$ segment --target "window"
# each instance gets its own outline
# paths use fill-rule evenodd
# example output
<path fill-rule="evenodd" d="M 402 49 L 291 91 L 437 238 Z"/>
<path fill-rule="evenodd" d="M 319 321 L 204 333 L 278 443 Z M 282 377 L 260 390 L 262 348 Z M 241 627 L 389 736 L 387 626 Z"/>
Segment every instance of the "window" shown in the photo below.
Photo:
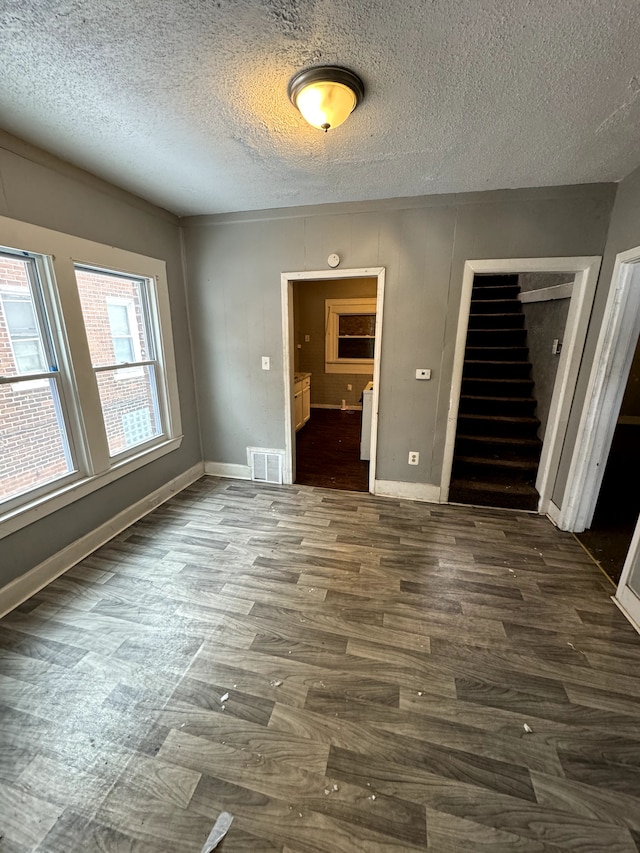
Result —
<path fill-rule="evenodd" d="M 37 492 L 47 485 L 65 478 L 75 470 L 69 437 L 68 420 L 60 374 L 57 369 L 58 357 L 53 344 L 50 315 L 45 302 L 40 273 L 34 257 L 2 252 L 0 258 L 0 411 L 0 502 L 8 501 L 25 492 Z"/>
<path fill-rule="evenodd" d="M 326 300 L 325 373 L 358 373 L 369 374 L 373 372 L 375 345 L 376 315 L 376 297 L 363 297 L 359 298 L 331 299 Z"/>
<path fill-rule="evenodd" d="M 107 299 L 107 311 L 114 353 L 114 362 L 119 363 L 130 363 L 137 360 L 132 329 L 131 314 L 133 307 L 133 302 L 128 300 L 120 303 Z"/>
<path fill-rule="evenodd" d="M 181 427 L 164 262 L 0 217 L 0 288 L 0 537 L 179 447 Z"/>
<path fill-rule="evenodd" d="M 110 455 L 114 456 L 136 445 L 157 437 L 162 429 L 158 408 L 157 383 L 157 363 L 152 345 L 154 337 L 149 334 L 149 301 L 147 280 L 76 264 L 75 272 L 93 368 L 95 372 Z M 123 419 L 125 414 L 142 410 L 149 412 L 146 431 L 126 432 Z"/>
<path fill-rule="evenodd" d="M 2 300 L 7 331 L 11 344 L 16 368 L 19 373 L 37 373 L 45 371 L 45 360 L 35 312 L 30 296 L 16 295 L 3 295 Z"/>

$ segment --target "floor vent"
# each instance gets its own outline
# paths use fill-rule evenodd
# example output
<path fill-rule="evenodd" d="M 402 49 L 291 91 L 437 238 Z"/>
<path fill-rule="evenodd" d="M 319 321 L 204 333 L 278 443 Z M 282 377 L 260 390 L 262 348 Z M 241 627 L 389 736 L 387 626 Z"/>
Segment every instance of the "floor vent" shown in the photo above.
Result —
<path fill-rule="evenodd" d="M 283 480 L 283 466 L 284 452 L 279 450 L 267 450 L 259 448 L 248 448 L 248 457 L 252 480 L 265 483 L 282 484 Z"/>

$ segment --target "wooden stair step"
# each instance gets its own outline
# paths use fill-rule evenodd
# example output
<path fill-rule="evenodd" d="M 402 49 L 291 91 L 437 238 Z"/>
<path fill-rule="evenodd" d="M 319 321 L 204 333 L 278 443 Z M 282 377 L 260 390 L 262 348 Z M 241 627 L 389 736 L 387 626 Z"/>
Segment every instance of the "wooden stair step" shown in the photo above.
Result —
<path fill-rule="evenodd" d="M 537 470 L 538 464 L 538 460 L 534 459 L 509 459 L 492 457 L 474 456 L 456 456 L 455 462 L 456 466 L 470 466 L 474 467 L 481 466 L 487 466 L 524 471 L 533 471 Z"/>
<path fill-rule="evenodd" d="M 485 442 L 508 445 L 509 446 L 518 446 L 530 448 L 541 447 L 542 443 L 539 438 L 513 437 L 499 437 L 476 434 L 469 434 L 457 433 L 457 440 L 469 442 Z"/>

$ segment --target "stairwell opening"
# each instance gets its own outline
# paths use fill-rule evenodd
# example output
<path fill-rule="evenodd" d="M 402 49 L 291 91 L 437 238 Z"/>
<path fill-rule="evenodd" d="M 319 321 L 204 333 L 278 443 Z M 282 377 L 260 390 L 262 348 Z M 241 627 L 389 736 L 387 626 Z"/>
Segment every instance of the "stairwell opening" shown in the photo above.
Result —
<path fill-rule="evenodd" d="M 573 275 L 565 274 L 478 274 L 474 276 L 467 331 L 449 497 L 453 502 L 536 511 L 539 501 L 536 480 L 570 301 Z"/>

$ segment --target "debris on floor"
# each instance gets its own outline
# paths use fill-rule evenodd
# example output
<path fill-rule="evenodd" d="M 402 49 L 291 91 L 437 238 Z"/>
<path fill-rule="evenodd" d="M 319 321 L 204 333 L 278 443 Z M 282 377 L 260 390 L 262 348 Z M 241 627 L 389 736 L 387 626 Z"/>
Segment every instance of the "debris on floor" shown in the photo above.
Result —
<path fill-rule="evenodd" d="M 227 812 L 221 812 L 216 821 L 206 841 L 201 850 L 201 853 L 210 853 L 215 850 L 227 834 L 233 820 L 233 816 Z"/>

